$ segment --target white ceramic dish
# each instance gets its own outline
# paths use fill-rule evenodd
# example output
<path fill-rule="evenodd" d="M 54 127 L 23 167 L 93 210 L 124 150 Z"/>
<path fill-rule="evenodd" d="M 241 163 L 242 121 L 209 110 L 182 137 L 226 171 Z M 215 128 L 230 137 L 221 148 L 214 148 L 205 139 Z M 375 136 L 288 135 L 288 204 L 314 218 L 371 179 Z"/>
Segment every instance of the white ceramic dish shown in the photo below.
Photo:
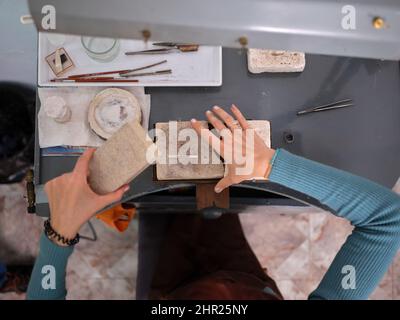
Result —
<path fill-rule="evenodd" d="M 140 67 L 167 59 L 167 63 L 142 71 L 154 71 L 164 69 L 172 69 L 172 74 L 153 76 L 138 77 L 139 83 L 119 83 L 107 82 L 85 83 L 70 83 L 50 82 L 55 76 L 46 62 L 45 57 L 55 51 L 56 47 L 50 43 L 45 33 L 39 33 L 38 58 L 38 86 L 145 86 L 149 87 L 154 86 L 158 87 L 173 86 L 177 87 L 182 86 L 218 86 L 222 85 L 222 48 L 211 46 L 200 46 L 198 52 L 180 53 L 180 52 L 164 54 L 140 55 L 126 56 L 124 52 L 143 50 L 154 48 L 150 43 L 147 44 L 141 40 L 120 39 L 120 50 L 116 59 L 108 63 L 93 61 L 85 52 L 81 44 L 81 36 L 66 35 L 63 46 L 75 64 L 75 68 L 60 76 L 63 77 L 73 74 L 77 74 L 106 71 L 125 69 L 130 69 Z"/>

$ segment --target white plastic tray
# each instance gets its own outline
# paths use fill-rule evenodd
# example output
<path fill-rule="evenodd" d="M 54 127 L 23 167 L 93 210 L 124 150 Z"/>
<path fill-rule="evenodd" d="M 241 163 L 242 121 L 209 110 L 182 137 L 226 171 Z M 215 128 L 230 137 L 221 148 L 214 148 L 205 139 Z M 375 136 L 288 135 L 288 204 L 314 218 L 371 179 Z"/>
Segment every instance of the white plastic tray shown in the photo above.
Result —
<path fill-rule="evenodd" d="M 172 74 L 155 76 L 148 76 L 138 77 L 139 83 L 117 83 L 107 82 L 85 83 L 57 83 L 49 81 L 56 77 L 45 60 L 45 57 L 57 49 L 50 43 L 45 33 L 39 33 L 38 58 L 38 86 L 114 86 L 159 86 L 218 86 L 222 85 L 222 51 L 221 47 L 208 46 L 200 46 L 198 52 L 158 54 L 126 56 L 124 52 L 143 50 L 154 48 L 150 43 L 146 44 L 143 40 L 135 40 L 121 39 L 119 54 L 113 61 L 107 63 L 94 61 L 87 55 L 82 46 L 80 36 L 66 35 L 66 40 L 62 45 L 70 56 L 76 67 L 60 76 L 63 77 L 73 74 L 107 71 L 140 67 L 164 60 L 168 60 L 168 62 L 144 71 L 152 71 L 164 69 L 172 69 Z"/>

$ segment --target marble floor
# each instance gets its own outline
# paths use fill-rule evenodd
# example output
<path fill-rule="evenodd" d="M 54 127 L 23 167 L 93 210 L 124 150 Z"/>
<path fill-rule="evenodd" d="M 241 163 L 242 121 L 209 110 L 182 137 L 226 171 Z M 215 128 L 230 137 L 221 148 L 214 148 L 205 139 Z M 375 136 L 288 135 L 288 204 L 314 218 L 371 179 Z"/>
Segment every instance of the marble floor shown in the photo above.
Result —
<path fill-rule="evenodd" d="M 317 285 L 340 247 L 352 229 L 348 222 L 321 210 L 309 207 L 266 207 L 254 212 L 241 214 L 241 220 L 247 239 L 262 264 L 276 281 L 281 291 L 286 299 L 306 299 L 308 295 Z M 77 247 L 69 262 L 67 281 L 69 299 L 134 299 L 137 264 L 137 220 L 133 221 L 126 233 L 120 234 L 110 230 L 94 218 L 92 222 L 98 234 L 98 239 L 95 243 L 84 239 Z M 32 261 L 37 251 L 38 240 L 42 225 L 42 219 L 25 213 L 24 184 L 14 184 L 12 185 L 0 185 L 0 261 L 11 263 Z M 400 252 L 370 299 L 400 299 Z M 0 299 L 23 299 L 25 295 L 7 294 L 0 294 Z M 400 179 L 394 189 L 400 194 Z M 90 230 L 86 226 L 81 234 L 89 234 Z"/>

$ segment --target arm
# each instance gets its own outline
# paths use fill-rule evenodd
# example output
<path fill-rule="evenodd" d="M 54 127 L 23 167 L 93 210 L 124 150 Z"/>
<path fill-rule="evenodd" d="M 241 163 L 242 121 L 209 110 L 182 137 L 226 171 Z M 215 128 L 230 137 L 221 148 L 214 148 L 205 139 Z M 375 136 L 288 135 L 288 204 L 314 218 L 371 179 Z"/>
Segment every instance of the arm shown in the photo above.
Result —
<path fill-rule="evenodd" d="M 219 132 L 224 138 L 220 146 L 215 142 L 215 138 L 209 130 L 202 129 L 196 120 L 192 120 L 192 125 L 201 136 L 212 145 L 215 150 L 225 159 L 226 153 L 233 158 L 228 164 L 228 175 L 218 182 L 215 191 L 220 192 L 231 185 L 245 180 L 258 179 L 266 179 L 297 191 L 314 198 L 329 208 L 333 214 L 347 219 L 355 226 L 354 230 L 338 253 L 329 269 L 317 289 L 310 295 L 310 299 L 366 299 L 383 276 L 400 245 L 400 197 L 391 191 L 377 184 L 357 176 L 291 154 L 282 149 L 275 151 L 267 147 L 255 133 L 254 141 L 234 136 L 237 130 L 247 131 L 252 130 L 236 106 L 232 106 L 231 110 L 240 124 L 240 129 L 232 117 L 220 108 L 214 108 L 212 112 L 206 112 L 208 120 Z M 342 287 L 342 281 L 346 274 L 342 272 L 344 266 L 350 266 L 355 272 L 355 289 L 346 289 Z M 238 170 L 242 165 L 234 160 L 244 157 L 253 161 L 253 170 L 246 174 L 240 174 Z"/>
<path fill-rule="evenodd" d="M 73 239 L 82 227 L 95 213 L 111 203 L 119 201 L 124 193 L 130 188 L 126 185 L 111 193 L 104 195 L 95 194 L 91 189 L 87 182 L 89 162 L 95 150 L 96 149 L 88 149 L 78 160 L 73 171 L 56 178 L 46 183 L 45 187 L 45 191 L 48 197 L 50 209 L 51 225 L 56 232 L 68 239 Z M 39 254 L 32 272 L 27 294 L 27 299 L 65 299 L 67 293 L 65 283 L 66 270 L 68 259 L 73 251 L 73 247 L 67 246 L 53 237 L 49 239 L 45 234 L 41 234 Z"/>
<path fill-rule="evenodd" d="M 387 270 L 400 245 L 400 197 L 390 190 L 368 180 L 291 154 L 283 150 L 277 150 L 272 162 L 272 169 L 269 176 L 269 180 L 317 199 L 320 203 L 329 207 L 334 215 L 344 218 L 350 221 L 355 228 L 336 256 L 333 262 L 316 290 L 310 295 L 309 299 L 366 299 L 377 285 Z M 347 273 L 342 273 L 343 266 L 353 266 L 355 271 L 355 289 L 343 289 L 342 280 Z"/>
<path fill-rule="evenodd" d="M 65 284 L 66 270 L 68 259 L 73 251 L 73 247 L 62 247 L 49 240 L 43 232 L 40 238 L 39 256 L 36 259 L 29 283 L 27 294 L 27 299 L 31 300 L 32 299 L 57 300 L 65 299 L 67 293 Z M 54 266 L 55 288 L 43 288 L 42 281 L 44 282 L 45 286 L 48 284 L 47 279 L 43 277 L 53 272 L 48 270 L 47 266 Z"/>

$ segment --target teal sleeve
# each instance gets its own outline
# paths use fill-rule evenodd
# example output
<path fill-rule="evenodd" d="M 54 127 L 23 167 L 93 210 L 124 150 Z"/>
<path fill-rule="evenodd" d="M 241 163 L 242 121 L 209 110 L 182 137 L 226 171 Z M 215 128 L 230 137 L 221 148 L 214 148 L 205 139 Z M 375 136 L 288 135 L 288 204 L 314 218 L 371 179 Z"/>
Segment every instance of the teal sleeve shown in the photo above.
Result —
<path fill-rule="evenodd" d="M 294 155 L 282 149 L 278 149 L 274 156 L 269 180 L 302 193 L 315 199 L 328 208 L 335 215 L 349 220 L 354 227 L 353 231 L 337 254 L 318 287 L 308 298 L 312 299 L 366 299 L 378 284 L 388 268 L 400 245 L 400 196 L 388 189 L 368 180 L 334 168 Z"/>
<path fill-rule="evenodd" d="M 73 251 L 73 247 L 61 247 L 51 242 L 43 232 L 40 239 L 39 253 L 34 266 L 28 288 L 27 295 L 27 299 L 43 299 L 48 300 L 52 299 L 57 300 L 65 299 L 67 293 L 65 283 L 67 262 L 69 257 Z"/>

